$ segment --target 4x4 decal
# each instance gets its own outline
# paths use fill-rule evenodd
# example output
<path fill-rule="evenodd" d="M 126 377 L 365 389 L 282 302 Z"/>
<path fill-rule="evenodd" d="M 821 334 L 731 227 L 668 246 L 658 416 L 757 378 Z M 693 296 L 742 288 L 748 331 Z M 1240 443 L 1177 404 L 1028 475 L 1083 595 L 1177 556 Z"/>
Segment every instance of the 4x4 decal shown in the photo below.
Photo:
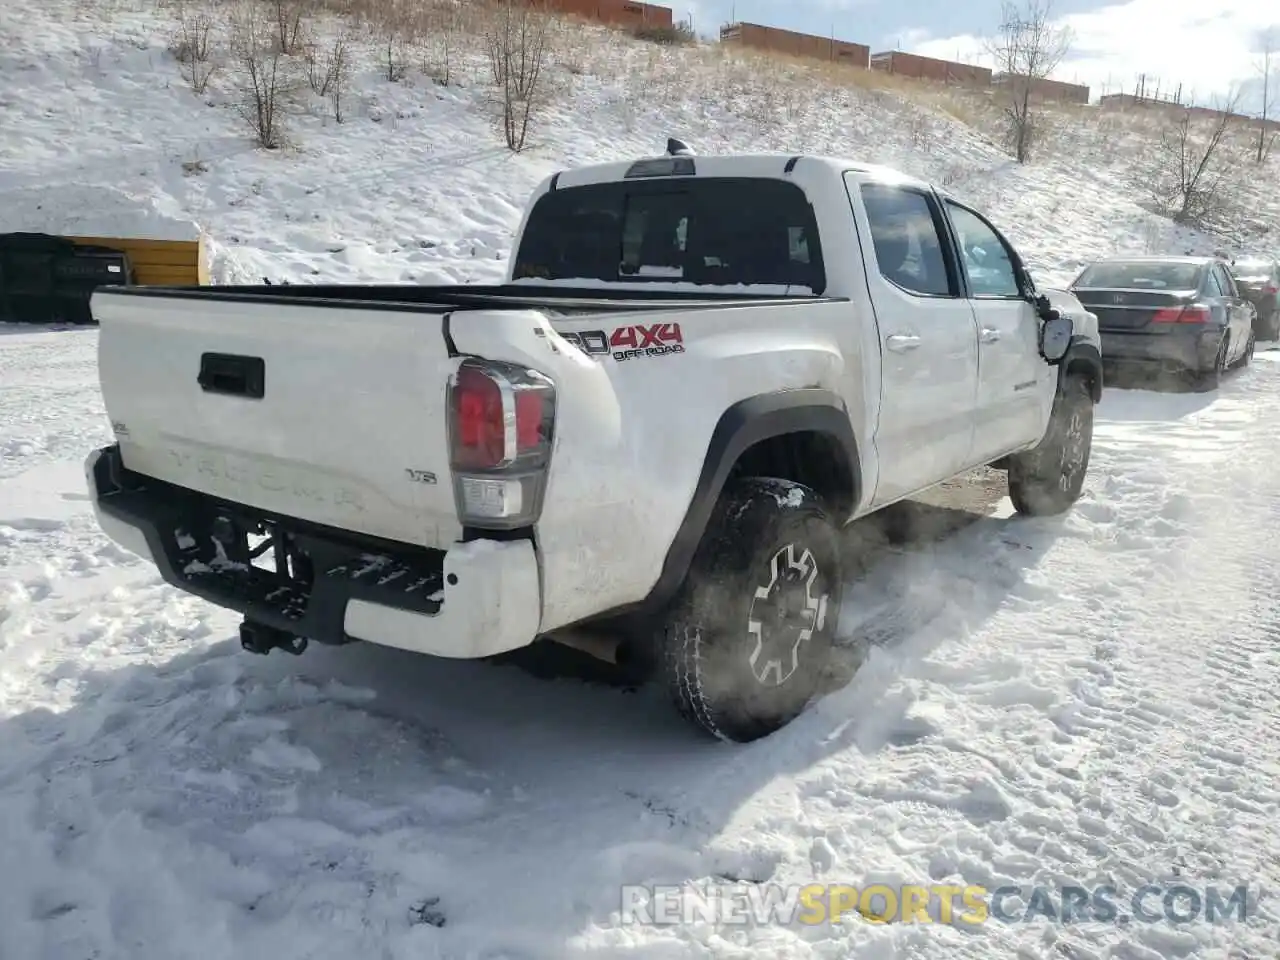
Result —
<path fill-rule="evenodd" d="M 682 333 L 679 323 L 657 323 L 649 325 L 631 325 L 618 327 L 611 331 L 595 330 L 562 333 L 562 338 L 577 347 L 589 356 L 596 357 L 610 356 L 618 362 L 641 357 L 656 357 L 685 352 Z M 536 333 L 544 335 L 540 328 Z"/>

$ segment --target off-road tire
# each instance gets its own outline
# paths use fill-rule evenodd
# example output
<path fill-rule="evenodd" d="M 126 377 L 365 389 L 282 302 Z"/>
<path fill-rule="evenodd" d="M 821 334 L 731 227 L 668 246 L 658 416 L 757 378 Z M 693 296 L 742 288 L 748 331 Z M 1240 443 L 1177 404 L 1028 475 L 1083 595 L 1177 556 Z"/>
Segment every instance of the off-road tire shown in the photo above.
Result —
<path fill-rule="evenodd" d="M 1027 516 L 1044 516 L 1062 514 L 1079 499 L 1087 474 L 1092 445 L 1094 405 L 1088 385 L 1081 377 L 1065 378 L 1057 394 L 1046 433 L 1039 445 L 1031 450 L 1010 457 L 1008 470 L 1009 494 L 1016 512 Z"/>
<path fill-rule="evenodd" d="M 843 584 L 837 528 L 812 489 L 790 481 L 770 478 L 746 478 L 730 482 L 720 497 L 682 587 L 657 634 L 658 670 L 682 717 L 723 741 L 746 743 L 774 733 L 797 717 L 820 690 L 835 638 Z M 794 603 L 789 613 L 769 609 L 770 600 L 781 597 Z M 766 596 L 757 596 L 777 580 L 779 586 Z"/>

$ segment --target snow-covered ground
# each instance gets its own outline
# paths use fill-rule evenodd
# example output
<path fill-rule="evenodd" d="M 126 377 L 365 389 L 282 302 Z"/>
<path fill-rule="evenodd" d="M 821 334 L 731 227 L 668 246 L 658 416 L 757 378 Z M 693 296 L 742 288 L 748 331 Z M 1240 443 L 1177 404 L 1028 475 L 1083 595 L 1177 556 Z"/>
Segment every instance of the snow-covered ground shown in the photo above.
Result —
<path fill-rule="evenodd" d="M 1276 613 L 1280 352 L 1266 352 L 1213 396 L 1108 390 L 1101 408 L 1088 492 L 1074 512 L 1054 521 L 1011 520 L 1008 504 L 944 542 L 892 555 L 851 591 L 842 630 L 881 639 L 852 682 L 774 738 L 729 750 L 694 737 L 655 694 L 533 678 L 515 668 L 444 662 L 360 646 L 254 659 L 238 650 L 235 617 L 164 587 L 150 567 L 108 543 L 92 523 L 79 462 L 110 437 L 95 380 L 96 332 L 0 328 L 0 956 L 1 960 L 343 958 L 557 960 L 573 957 L 1049 960 L 1271 959 L 1280 935 L 1280 634 Z M 934 108 L 876 90 L 824 87 L 792 65 L 766 76 L 713 58 L 623 43 L 578 48 L 555 75 L 562 88 L 525 157 L 501 151 L 483 111 L 483 64 L 463 63 L 463 87 L 440 88 L 415 73 L 392 85 L 365 68 L 341 127 L 314 105 L 289 117 L 295 147 L 272 154 L 253 150 L 217 82 L 202 99 L 181 84 L 161 15 L 142 2 L 91 4 L 0 5 L 0 228 L 186 235 L 195 223 L 214 240 L 221 279 L 480 280 L 498 277 L 524 193 L 546 172 L 570 163 L 652 152 L 677 134 L 706 151 L 745 147 L 850 153 L 940 179 L 994 211 L 1049 281 L 1067 279 L 1084 259 L 1114 251 L 1206 249 L 1215 243 L 1146 213 L 1133 173 L 1150 147 L 1150 132 L 1061 116 L 1056 132 L 1078 148 L 1025 169 L 1011 164 L 979 131 Z M 1119 886 L 1121 909 L 1140 885 L 1251 890 L 1245 922 L 1002 923 L 634 926 L 622 918 L 623 886 L 716 880 L 767 883 Z M 1280 230 L 1280 204 L 1259 191 L 1251 217 Z"/>
<path fill-rule="evenodd" d="M 108 436 L 94 378 L 94 330 L 0 335 L 0 956 L 18 958 L 351 958 L 787 957 L 802 958 L 1271 958 L 1280 929 L 1274 894 L 1280 857 L 1280 643 L 1276 599 L 1280 353 L 1266 353 L 1213 397 L 1110 390 L 1102 403 L 1089 490 L 1070 516 L 1045 522 L 1009 519 L 1008 504 L 949 540 L 882 563 L 850 596 L 842 629 L 882 637 L 852 682 L 778 735 L 745 748 L 722 749 L 693 735 L 657 695 L 534 678 L 513 668 L 435 661 L 374 647 L 312 648 L 301 658 L 247 656 L 234 640 L 236 618 L 163 586 L 152 568 L 114 547 L 94 528 L 77 459 Z M 623 924 L 621 886 L 728 878 L 777 883 L 1118 886 L 1121 904 L 1140 885 L 1251 888 L 1246 922 L 1217 923 L 872 925 L 725 928 Z"/>

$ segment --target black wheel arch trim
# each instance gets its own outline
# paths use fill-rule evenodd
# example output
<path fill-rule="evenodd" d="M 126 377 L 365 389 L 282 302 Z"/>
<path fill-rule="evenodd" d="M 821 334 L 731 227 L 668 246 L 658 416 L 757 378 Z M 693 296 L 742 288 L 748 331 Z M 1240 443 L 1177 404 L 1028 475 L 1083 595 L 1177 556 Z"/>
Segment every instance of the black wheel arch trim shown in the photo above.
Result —
<path fill-rule="evenodd" d="M 1073 335 L 1066 353 L 1058 365 L 1059 373 L 1059 384 L 1063 385 L 1068 377 L 1074 375 L 1083 365 L 1088 371 L 1092 398 L 1094 403 L 1100 402 L 1103 389 L 1103 366 L 1101 353 L 1097 346 L 1081 335 Z"/>
<path fill-rule="evenodd" d="M 668 551 L 659 578 L 644 601 L 613 612 L 609 616 L 652 611 L 664 608 L 675 596 L 683 582 L 708 525 L 717 501 L 741 455 L 760 441 L 801 432 L 826 434 L 834 440 L 847 458 L 852 487 L 848 494 L 851 513 L 861 497 L 860 456 L 847 408 L 838 394 L 821 388 L 803 388 L 758 395 L 736 402 L 722 414 L 712 433 L 693 496 Z"/>

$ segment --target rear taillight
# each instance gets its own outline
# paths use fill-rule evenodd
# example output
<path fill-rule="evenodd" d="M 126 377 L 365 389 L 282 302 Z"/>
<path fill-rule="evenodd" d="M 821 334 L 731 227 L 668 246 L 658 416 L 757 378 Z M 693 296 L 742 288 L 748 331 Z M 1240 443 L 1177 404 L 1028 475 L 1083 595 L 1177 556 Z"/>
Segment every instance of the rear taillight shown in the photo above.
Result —
<path fill-rule="evenodd" d="M 1211 312 L 1209 307 L 1202 305 L 1192 305 L 1180 308 L 1176 307 L 1158 310 L 1152 318 L 1152 323 L 1201 324 L 1210 322 Z"/>
<path fill-rule="evenodd" d="M 501 362 L 465 359 L 448 386 L 449 433 L 452 471 L 459 519 L 464 525 L 492 529 L 507 529 L 534 524 L 540 513 L 552 446 L 556 393 L 550 379 L 534 370 Z"/>
<path fill-rule="evenodd" d="M 1263 288 L 1263 294 L 1273 295 L 1279 293 L 1280 293 L 1280 288 L 1275 285 L 1268 285 Z"/>

